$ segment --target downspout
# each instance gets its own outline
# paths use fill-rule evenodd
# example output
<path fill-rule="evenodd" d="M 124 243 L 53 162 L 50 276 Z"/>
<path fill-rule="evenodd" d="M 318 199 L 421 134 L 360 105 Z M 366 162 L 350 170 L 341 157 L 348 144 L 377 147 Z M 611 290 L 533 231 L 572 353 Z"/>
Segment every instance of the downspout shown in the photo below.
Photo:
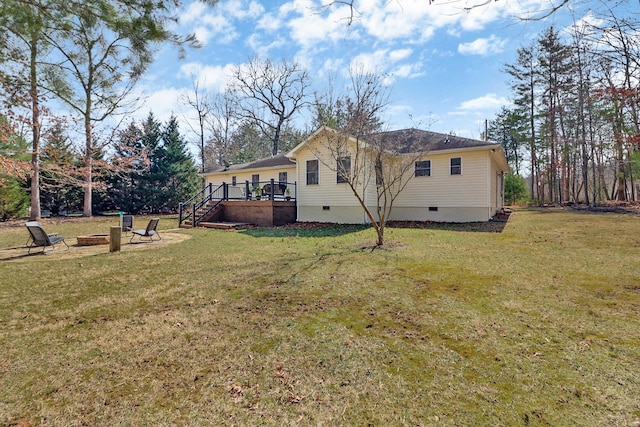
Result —
<path fill-rule="evenodd" d="M 492 202 L 493 204 L 492 198 L 493 176 L 493 154 L 495 153 L 495 149 L 491 149 L 488 153 L 489 161 L 487 175 L 487 198 L 488 220 L 492 220 L 491 219 L 496 212 L 492 213 Z M 497 188 L 496 191 L 497 193 Z"/>

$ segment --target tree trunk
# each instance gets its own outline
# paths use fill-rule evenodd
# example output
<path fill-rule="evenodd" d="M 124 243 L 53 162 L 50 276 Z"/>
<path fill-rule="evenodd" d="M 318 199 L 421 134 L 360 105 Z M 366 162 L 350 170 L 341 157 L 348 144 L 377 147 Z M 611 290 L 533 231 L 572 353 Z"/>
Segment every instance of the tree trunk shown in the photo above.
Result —
<path fill-rule="evenodd" d="M 31 178 L 31 205 L 30 220 L 39 220 L 41 213 L 39 180 L 40 182 L 40 158 L 39 154 L 40 134 L 40 118 L 39 99 L 37 79 L 37 67 L 36 63 L 37 55 L 37 43 L 38 41 L 36 37 L 32 37 L 31 41 L 30 58 L 30 93 L 32 105 L 32 150 L 31 165 L 32 169 Z"/>
<path fill-rule="evenodd" d="M 91 128 L 90 115 L 86 113 L 85 118 L 85 178 L 84 195 L 83 216 L 88 217 L 92 216 L 92 150 L 92 132 Z"/>

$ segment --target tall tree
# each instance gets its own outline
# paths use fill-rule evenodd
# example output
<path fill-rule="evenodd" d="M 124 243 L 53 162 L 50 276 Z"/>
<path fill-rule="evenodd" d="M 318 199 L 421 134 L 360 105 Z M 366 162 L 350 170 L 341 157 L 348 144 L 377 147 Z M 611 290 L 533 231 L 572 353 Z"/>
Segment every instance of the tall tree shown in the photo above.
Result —
<path fill-rule="evenodd" d="M 9 105 L 30 109 L 30 124 L 32 136 L 31 171 L 31 202 L 30 219 L 35 220 L 40 218 L 40 147 L 41 125 L 41 95 L 38 83 L 40 59 L 46 49 L 44 42 L 44 34 L 50 27 L 49 23 L 65 16 L 64 11 L 60 13 L 60 2 L 47 0 L 30 2 L 14 1 L 8 0 L 0 3 L 0 28 L 5 35 L 0 42 L 0 63 L 9 64 L 9 68 L 4 68 L 0 73 L 1 80 L 12 87 Z"/>
<path fill-rule="evenodd" d="M 27 191 L 27 185 L 29 150 L 29 143 L 16 132 L 12 124 L 7 117 L 0 115 L 0 220 L 4 220 L 15 217 L 24 215 L 26 209 L 29 205 L 29 197 Z"/>
<path fill-rule="evenodd" d="M 543 120 L 540 135 L 545 151 L 544 157 L 547 161 L 545 167 L 549 201 L 556 202 L 565 202 L 568 195 L 567 162 L 567 134 L 564 113 L 566 109 L 565 101 L 569 93 L 573 70 L 570 60 L 571 50 L 560 39 L 559 32 L 553 27 L 548 27 L 537 41 L 539 45 L 537 62 L 541 92 L 541 109 L 540 114 Z"/>
<path fill-rule="evenodd" d="M 388 88 L 384 86 L 382 76 L 371 73 L 352 71 L 350 86 L 347 94 L 337 97 L 331 95 L 315 97 L 324 101 L 317 104 L 315 110 L 319 123 L 338 125 L 337 129 L 323 131 L 319 141 L 320 148 L 310 147 L 320 162 L 329 169 L 335 172 L 338 180 L 348 185 L 376 232 L 377 237 L 376 246 L 384 245 L 384 235 L 387 221 L 392 211 L 395 200 L 405 188 L 412 176 L 415 161 L 425 154 L 427 148 L 420 137 L 421 131 L 413 129 L 405 131 L 391 132 L 383 132 L 381 115 L 388 104 Z M 376 206 L 370 206 L 365 195 L 372 186 L 376 188 Z"/>
<path fill-rule="evenodd" d="M 252 122 L 261 128 L 264 134 L 271 136 L 272 144 L 271 154 L 275 156 L 279 151 L 279 142 L 282 130 L 288 121 L 297 113 L 308 104 L 307 93 L 310 83 L 309 74 L 296 62 L 290 62 L 284 59 L 279 64 L 269 59 L 254 58 L 247 64 L 237 67 L 234 71 L 231 86 L 232 91 L 239 97 L 240 113 L 243 118 Z"/>
<path fill-rule="evenodd" d="M 514 102 L 519 112 L 527 121 L 527 126 L 529 146 L 530 178 L 531 178 L 530 193 L 531 200 L 539 196 L 542 197 L 542 190 L 540 178 L 540 171 L 537 152 L 537 134 L 536 129 L 537 107 L 537 95 L 539 83 L 536 58 L 536 47 L 533 43 L 531 46 L 517 49 L 518 56 L 515 64 L 506 64 L 505 70 L 512 78 L 511 86 L 514 93 Z"/>
<path fill-rule="evenodd" d="M 114 114 L 118 109 L 123 107 L 134 85 L 152 61 L 151 44 L 168 40 L 172 36 L 163 26 L 167 18 L 156 11 L 155 4 L 134 2 L 122 4 L 105 2 L 101 10 L 101 15 L 97 16 L 93 11 L 81 9 L 72 20 L 57 32 L 46 38 L 64 60 L 47 66 L 47 88 L 82 117 L 85 140 L 84 165 L 85 171 L 85 192 L 83 212 L 85 216 L 92 216 L 93 153 L 92 148 L 95 143 L 93 135 L 94 126 Z"/>
<path fill-rule="evenodd" d="M 192 92 L 184 91 L 181 95 L 182 101 L 196 112 L 198 122 L 195 128 L 190 121 L 186 121 L 198 138 L 198 147 L 200 162 L 200 171 L 205 172 L 206 159 L 205 156 L 206 152 L 205 147 L 205 127 L 208 119 L 214 110 L 214 106 L 209 94 L 204 87 L 202 83 L 194 78 L 192 78 Z"/>
<path fill-rule="evenodd" d="M 200 185 L 200 180 L 198 172 L 192 159 L 188 152 L 187 144 L 180 132 L 176 117 L 172 116 L 167 123 L 162 134 L 163 148 L 162 165 L 158 168 L 164 172 L 165 176 L 163 188 L 165 192 L 163 208 L 170 211 L 174 211 L 178 208 L 179 203 L 191 197 L 197 190 Z"/>
<path fill-rule="evenodd" d="M 526 134 L 527 128 L 526 117 L 523 116 L 519 110 L 503 107 L 493 120 L 489 121 L 488 128 L 488 139 L 499 143 L 503 146 L 510 168 L 516 175 L 520 175 L 523 162 L 523 155 L 527 148 L 528 139 Z"/>
<path fill-rule="evenodd" d="M 145 207 L 145 183 L 144 176 L 149 170 L 150 162 L 148 152 L 143 140 L 144 133 L 142 127 L 135 122 L 131 122 L 126 128 L 119 131 L 114 149 L 114 154 L 111 162 L 112 166 L 110 180 L 112 201 L 119 210 L 131 213 L 137 213 Z"/>
<path fill-rule="evenodd" d="M 56 119 L 43 133 L 44 144 L 42 152 L 41 197 L 42 206 L 54 215 L 58 215 L 61 210 L 80 210 L 82 203 L 82 189 L 83 183 L 82 162 L 76 150 L 67 133 L 67 122 L 61 119 Z"/>
<path fill-rule="evenodd" d="M 8 36 L 0 40 L 0 62 L 10 63 L 15 66 L 2 69 L 15 81 L 24 81 L 28 88 L 33 139 L 32 170 L 32 218 L 39 216 L 39 152 L 41 100 L 40 85 L 45 82 L 48 88 L 79 111 L 85 119 L 85 159 L 86 165 L 84 215 L 91 215 L 92 147 L 91 123 L 99 118 L 100 114 L 94 115 L 94 109 L 103 113 L 109 109 L 113 101 L 111 89 L 127 87 L 126 79 L 120 79 L 123 74 L 133 77 L 141 74 L 152 59 L 151 48 L 154 44 L 168 41 L 178 44 L 181 48 L 195 40 L 194 36 L 180 37 L 168 29 L 169 23 L 176 20 L 175 12 L 181 4 L 180 0 L 161 0 L 154 2 L 143 0 L 97 0 L 92 2 L 49 0 L 24 1 L 20 0 L 6 0 L 0 3 L 0 26 Z M 41 72 L 41 64 L 48 64 L 46 72 Z M 51 50 L 46 43 L 50 43 L 57 49 Z M 208 4 L 215 4 L 216 0 L 208 0 Z"/>
<path fill-rule="evenodd" d="M 205 148 L 210 154 L 207 159 L 206 167 L 211 168 L 217 165 L 227 165 L 231 163 L 238 163 L 238 154 L 233 152 L 233 135 L 237 133 L 240 126 L 241 118 L 239 120 L 237 99 L 230 92 L 226 91 L 224 93 L 220 93 L 214 98 L 211 113 L 207 121 L 207 127 L 210 135 Z"/>

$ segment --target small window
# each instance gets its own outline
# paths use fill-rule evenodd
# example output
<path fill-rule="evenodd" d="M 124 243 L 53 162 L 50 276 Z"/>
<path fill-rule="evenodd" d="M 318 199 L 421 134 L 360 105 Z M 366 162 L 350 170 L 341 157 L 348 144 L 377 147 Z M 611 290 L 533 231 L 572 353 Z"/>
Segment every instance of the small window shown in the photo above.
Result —
<path fill-rule="evenodd" d="M 308 160 L 306 163 L 306 185 L 318 185 L 319 181 L 318 160 Z"/>
<path fill-rule="evenodd" d="M 461 175 L 462 173 L 462 164 L 460 156 L 455 158 L 451 158 L 450 161 L 450 174 L 453 175 Z"/>
<path fill-rule="evenodd" d="M 260 179 L 259 174 L 253 174 L 252 177 L 252 186 L 254 189 L 258 187 L 260 184 Z"/>
<path fill-rule="evenodd" d="M 278 180 L 280 184 L 287 185 L 288 179 L 287 172 L 279 172 L 279 176 Z"/>
<path fill-rule="evenodd" d="M 339 157 L 337 161 L 337 183 L 346 183 L 350 177 L 351 173 L 351 159 L 350 155 L 345 157 Z"/>
<path fill-rule="evenodd" d="M 416 177 L 421 176 L 431 176 L 431 161 L 429 160 L 425 160 L 423 161 L 416 161 L 415 164 L 415 175 Z"/>
<path fill-rule="evenodd" d="M 232 186 L 236 186 L 237 184 L 237 178 L 236 176 L 232 176 Z"/>

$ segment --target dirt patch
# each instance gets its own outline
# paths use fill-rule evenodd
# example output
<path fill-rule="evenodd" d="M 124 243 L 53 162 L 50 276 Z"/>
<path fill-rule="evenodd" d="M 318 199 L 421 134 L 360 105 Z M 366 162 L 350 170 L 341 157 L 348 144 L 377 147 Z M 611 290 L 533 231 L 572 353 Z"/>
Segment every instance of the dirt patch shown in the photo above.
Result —
<path fill-rule="evenodd" d="M 43 254 L 42 248 L 38 247 L 32 248 L 30 255 L 28 252 L 28 246 L 23 246 L 0 249 L 0 262 L 15 261 L 33 261 L 41 259 L 51 260 L 52 259 L 69 259 L 102 254 L 109 254 L 110 245 L 78 246 L 77 238 L 68 238 L 64 240 L 69 245 L 69 249 L 62 243 L 57 244 L 53 250 L 49 246 Z M 151 241 L 134 239 L 132 243 L 129 236 L 122 236 L 121 252 L 137 250 L 158 249 L 173 244 L 182 242 L 190 238 L 190 235 L 179 233 L 165 232 L 161 232 L 162 240 Z"/>
<path fill-rule="evenodd" d="M 608 201 L 599 203 L 594 206 L 582 204 L 578 204 L 570 205 L 569 207 L 574 210 L 595 212 L 625 213 L 640 214 L 640 202 L 634 201 L 625 202 L 621 201 Z"/>

